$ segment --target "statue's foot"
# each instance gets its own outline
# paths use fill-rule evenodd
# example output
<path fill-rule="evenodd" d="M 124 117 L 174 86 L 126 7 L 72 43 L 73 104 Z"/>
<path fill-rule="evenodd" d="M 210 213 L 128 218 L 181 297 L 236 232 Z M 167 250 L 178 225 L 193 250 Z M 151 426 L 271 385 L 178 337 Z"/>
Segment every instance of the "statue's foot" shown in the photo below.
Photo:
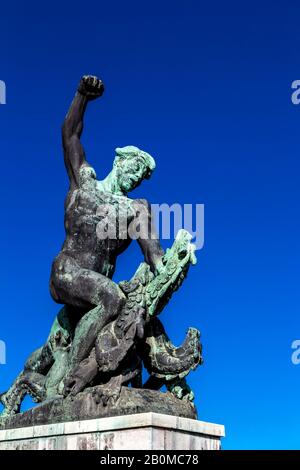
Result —
<path fill-rule="evenodd" d="M 185 378 L 179 379 L 181 378 L 178 378 L 166 384 L 167 386 L 168 391 L 170 392 L 177 398 L 184 401 L 191 402 L 192 406 L 195 397 L 194 393 L 187 383 Z"/>
<path fill-rule="evenodd" d="M 4 393 L 0 394 L 0 401 L 4 408 L 0 414 L 0 420 L 3 420 L 18 413 L 19 409 L 19 404 L 20 403 L 16 402 L 14 407 L 9 400 L 8 391 Z"/>
<path fill-rule="evenodd" d="M 122 383 L 121 376 L 116 377 L 112 377 L 108 383 L 104 385 L 100 385 L 93 389 L 93 396 L 97 404 L 102 403 L 103 406 L 111 406 L 115 405 L 119 398 L 121 393 L 121 389 Z"/>
<path fill-rule="evenodd" d="M 79 377 L 75 377 L 71 375 L 66 379 L 64 383 L 63 394 L 64 397 L 70 396 L 73 397 L 75 396 L 83 390 L 87 384 L 86 385 L 86 381 L 83 378 Z"/>
<path fill-rule="evenodd" d="M 15 415 L 16 413 L 5 408 L 1 413 L 0 416 L 0 424 L 8 418 L 9 418 Z"/>
<path fill-rule="evenodd" d="M 0 414 L 0 419 L 2 419 L 2 418 L 7 416 L 5 416 L 6 412 L 7 406 L 5 398 L 6 393 L 1 393 L 0 396 L 0 402 L 4 407 L 4 408 Z"/>
<path fill-rule="evenodd" d="M 5 398 L 6 392 L 2 393 L 0 395 L 0 403 L 4 405 L 5 407 L 6 405 Z"/>
<path fill-rule="evenodd" d="M 98 372 L 98 368 L 96 360 L 94 354 L 91 354 L 88 358 L 84 359 L 78 366 L 70 370 L 66 378 L 63 383 L 63 389 L 62 393 L 65 397 L 69 395 L 75 396 L 86 388 L 94 379 Z"/>

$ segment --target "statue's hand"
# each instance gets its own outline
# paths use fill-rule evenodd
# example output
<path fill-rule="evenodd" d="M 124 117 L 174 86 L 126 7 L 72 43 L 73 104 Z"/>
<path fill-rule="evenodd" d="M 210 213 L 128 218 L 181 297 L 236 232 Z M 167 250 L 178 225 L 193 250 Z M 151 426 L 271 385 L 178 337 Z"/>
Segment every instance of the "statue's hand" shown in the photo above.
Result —
<path fill-rule="evenodd" d="M 90 101 L 91 100 L 95 99 L 103 95 L 104 90 L 104 85 L 102 81 L 98 78 L 94 76 L 87 75 L 82 77 L 78 88 L 78 92 L 83 95 L 87 97 Z"/>
<path fill-rule="evenodd" d="M 163 263 L 163 258 L 159 259 L 155 264 L 155 273 L 154 271 L 155 276 L 157 276 L 162 273 L 164 272 L 165 268 L 164 261 Z"/>

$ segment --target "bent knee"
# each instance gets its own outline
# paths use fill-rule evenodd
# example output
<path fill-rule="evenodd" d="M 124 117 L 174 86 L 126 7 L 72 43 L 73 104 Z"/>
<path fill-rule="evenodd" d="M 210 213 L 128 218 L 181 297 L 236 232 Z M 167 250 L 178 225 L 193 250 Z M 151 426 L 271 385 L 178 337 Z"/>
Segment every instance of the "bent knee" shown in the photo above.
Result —
<path fill-rule="evenodd" d="M 56 259 L 52 268 L 50 283 L 50 292 L 55 302 L 77 307 L 88 308 L 102 304 L 107 311 L 111 312 L 115 311 L 118 313 L 124 304 L 126 299 L 124 294 L 117 284 L 110 279 L 97 272 L 91 270 L 80 268 L 77 263 L 66 257 L 62 259 Z"/>
<path fill-rule="evenodd" d="M 53 278 L 54 277 L 51 277 L 49 287 L 51 296 L 56 303 L 63 303 L 60 300 L 60 298 L 58 290 L 56 287 L 56 284 Z"/>

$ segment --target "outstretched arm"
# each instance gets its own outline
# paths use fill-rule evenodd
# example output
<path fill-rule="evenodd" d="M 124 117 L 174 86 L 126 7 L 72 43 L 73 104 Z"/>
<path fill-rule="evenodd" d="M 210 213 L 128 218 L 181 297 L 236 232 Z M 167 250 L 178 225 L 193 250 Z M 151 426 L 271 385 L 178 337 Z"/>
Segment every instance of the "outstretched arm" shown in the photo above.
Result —
<path fill-rule="evenodd" d="M 80 139 L 83 129 L 83 121 L 86 108 L 88 102 L 95 99 L 103 94 L 104 88 L 102 81 L 96 77 L 90 76 L 84 76 L 81 80 L 76 94 L 74 98 L 64 122 L 62 130 L 64 157 L 66 167 L 70 180 L 71 186 L 78 186 L 79 182 L 79 168 L 86 162 L 85 153 L 82 145 Z"/>

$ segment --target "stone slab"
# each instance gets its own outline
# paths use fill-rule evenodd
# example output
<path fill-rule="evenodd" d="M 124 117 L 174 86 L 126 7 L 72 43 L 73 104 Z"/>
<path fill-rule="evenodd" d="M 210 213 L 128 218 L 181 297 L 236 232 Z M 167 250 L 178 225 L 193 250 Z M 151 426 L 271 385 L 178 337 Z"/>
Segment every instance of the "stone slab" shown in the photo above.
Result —
<path fill-rule="evenodd" d="M 46 425 L 40 425 L 23 428 L 0 430 L 0 450 L 129 450 L 219 450 L 221 446 L 221 439 L 225 434 L 224 426 L 192 419 L 150 412 L 123 416 L 119 416 L 61 423 Z"/>

